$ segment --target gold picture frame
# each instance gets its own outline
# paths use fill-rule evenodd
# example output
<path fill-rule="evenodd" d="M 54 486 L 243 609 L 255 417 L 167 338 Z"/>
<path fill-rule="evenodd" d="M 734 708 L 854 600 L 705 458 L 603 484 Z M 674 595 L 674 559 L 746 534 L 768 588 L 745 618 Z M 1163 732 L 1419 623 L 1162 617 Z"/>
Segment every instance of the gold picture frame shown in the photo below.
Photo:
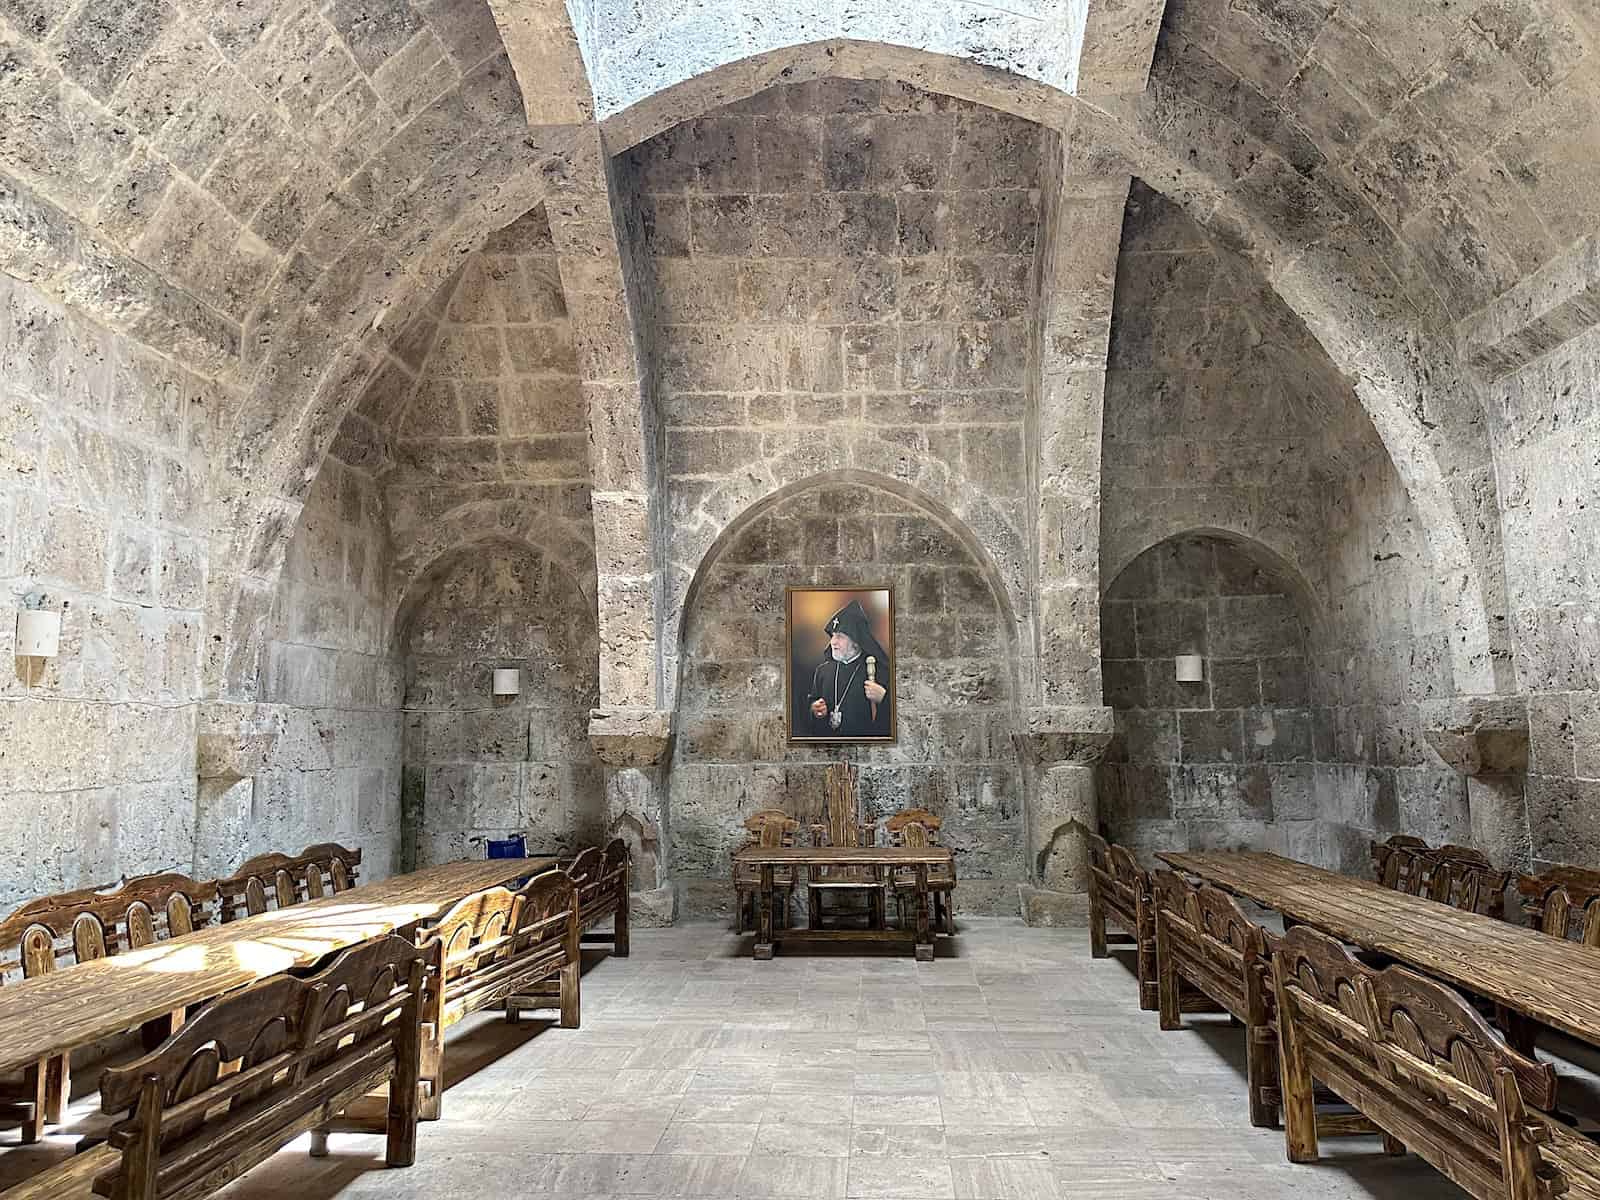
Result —
<path fill-rule="evenodd" d="M 787 741 L 791 744 L 892 744 L 897 741 L 899 699 L 895 669 L 894 588 L 888 584 L 850 587 L 788 586 L 785 590 L 785 709 Z M 855 650 L 854 658 L 836 658 L 831 630 L 843 636 L 844 653 Z M 875 683 L 885 691 L 880 701 L 872 699 L 866 684 Z"/>

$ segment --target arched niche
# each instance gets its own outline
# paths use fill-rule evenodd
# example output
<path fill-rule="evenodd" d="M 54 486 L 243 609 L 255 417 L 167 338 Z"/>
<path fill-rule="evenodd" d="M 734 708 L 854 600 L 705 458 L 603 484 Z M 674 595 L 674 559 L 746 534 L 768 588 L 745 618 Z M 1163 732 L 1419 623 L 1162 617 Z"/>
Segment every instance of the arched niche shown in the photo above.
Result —
<path fill-rule="evenodd" d="M 593 600 L 569 574 L 565 563 L 539 547 L 513 539 L 491 538 L 454 548 L 437 559 L 419 577 L 400 605 L 394 643 L 404 669 L 403 805 L 405 856 L 409 867 L 482 855 L 481 841 L 525 832 L 531 851 L 569 853 L 598 840 L 602 831 L 602 783 L 586 737 L 588 714 L 597 702 L 597 634 Z M 492 681 L 495 668 L 520 669 L 520 692 L 512 696 L 493 696 Z"/>
<path fill-rule="evenodd" d="M 848 757 L 860 765 L 862 805 L 869 820 L 909 807 L 926 807 L 944 817 L 946 841 L 957 851 L 966 911 L 1014 911 L 1017 883 L 1027 877 L 1023 848 L 1023 783 L 1013 744 L 1019 688 L 1014 624 L 1003 587 L 986 552 L 959 519 L 925 495 L 887 478 L 841 471 L 801 481 L 760 500 L 732 521 L 708 551 L 687 594 L 682 618 L 676 737 L 669 779 L 671 867 L 691 914 L 718 911 L 728 902 L 729 855 L 744 838 L 741 819 L 762 807 L 782 807 L 806 824 L 821 818 L 824 773 L 829 763 Z M 898 743 L 880 746 L 790 745 L 785 726 L 786 586 L 874 586 L 888 583 L 896 588 L 895 671 L 900 704 Z"/>
<path fill-rule="evenodd" d="M 1311 861 L 1322 860 L 1313 764 L 1316 758 L 1310 628 L 1318 618 L 1309 587 L 1281 557 L 1257 542 L 1212 530 L 1196 530 L 1168 537 L 1138 554 L 1111 577 L 1102 598 L 1101 621 L 1105 701 L 1116 713 L 1116 735 L 1098 769 L 1101 818 L 1112 838 L 1148 854 L 1158 850 L 1220 848 L 1272 849 Z M 1178 655 L 1202 655 L 1204 678 L 1197 683 L 1177 680 Z"/>

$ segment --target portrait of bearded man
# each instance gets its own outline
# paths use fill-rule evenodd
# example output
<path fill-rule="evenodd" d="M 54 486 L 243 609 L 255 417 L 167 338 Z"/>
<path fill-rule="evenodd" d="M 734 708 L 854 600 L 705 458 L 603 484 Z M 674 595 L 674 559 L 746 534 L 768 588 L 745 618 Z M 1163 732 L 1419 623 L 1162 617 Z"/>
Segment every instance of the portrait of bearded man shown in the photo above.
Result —
<path fill-rule="evenodd" d="M 853 600 L 832 616 L 823 628 L 829 639 L 827 651 L 814 670 L 806 698 L 805 729 L 797 719 L 795 735 L 822 738 L 891 738 L 893 734 L 891 686 L 892 675 L 889 657 L 872 632 L 870 621 L 859 600 Z"/>

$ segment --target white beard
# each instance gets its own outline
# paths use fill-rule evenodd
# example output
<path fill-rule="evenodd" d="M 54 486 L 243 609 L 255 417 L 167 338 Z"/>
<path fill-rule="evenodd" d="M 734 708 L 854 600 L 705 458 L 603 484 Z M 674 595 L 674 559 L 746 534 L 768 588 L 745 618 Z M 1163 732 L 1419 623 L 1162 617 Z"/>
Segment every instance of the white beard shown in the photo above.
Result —
<path fill-rule="evenodd" d="M 834 650 L 830 646 L 830 654 L 834 662 L 841 664 L 847 665 L 856 661 L 860 656 L 861 652 L 859 647 L 852 645 L 851 652 L 847 655 Z"/>

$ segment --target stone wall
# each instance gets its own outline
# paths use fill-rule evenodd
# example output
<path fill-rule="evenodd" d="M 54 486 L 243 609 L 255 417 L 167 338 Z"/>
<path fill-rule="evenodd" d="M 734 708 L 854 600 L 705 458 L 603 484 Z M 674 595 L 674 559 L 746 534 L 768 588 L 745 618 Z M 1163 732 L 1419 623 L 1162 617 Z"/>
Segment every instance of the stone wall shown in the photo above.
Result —
<path fill-rule="evenodd" d="M 944 841 L 955 849 L 961 887 L 956 900 L 965 912 L 1016 912 L 1016 885 L 1027 877 L 1022 845 L 1022 783 L 1014 749 L 1014 653 L 992 580 L 955 531 L 921 504 L 869 484 L 832 484 L 801 490 L 740 522 L 707 565 L 688 614 L 679 704 L 679 725 L 670 777 L 670 866 L 691 915 L 727 910 L 731 851 L 745 840 L 742 818 L 763 807 L 782 807 L 806 823 L 822 820 L 823 775 L 830 761 L 858 761 L 865 817 L 880 818 L 909 807 L 925 807 L 944 817 Z M 895 745 L 826 747 L 787 744 L 785 723 L 786 585 L 853 587 L 886 584 L 896 587 L 894 667 L 899 737 Z"/>
<path fill-rule="evenodd" d="M 333 840 L 363 849 L 363 878 L 374 881 L 399 868 L 401 666 L 389 647 L 386 585 L 391 556 L 381 491 L 373 479 L 332 457 L 326 459 L 303 508 L 277 588 L 260 689 L 262 704 L 285 709 L 286 722 L 300 735 L 280 738 L 263 772 L 255 776 L 248 823 L 214 840 L 202 830 L 203 870 L 223 872 L 251 855 L 271 850 L 291 851 L 315 842 Z"/>
<path fill-rule="evenodd" d="M 405 661 L 405 832 L 408 866 L 483 856 L 483 840 L 526 832 L 530 849 L 568 854 L 597 841 L 604 831 L 601 779 L 587 739 L 588 712 L 597 703 L 595 601 L 577 585 L 566 564 L 525 546 L 494 542 L 465 548 L 431 571 L 407 600 L 399 641 Z M 520 668 L 522 691 L 514 698 L 492 696 L 492 671 L 498 667 Z"/>
<path fill-rule="evenodd" d="M 1595 450 L 1600 429 L 1600 332 L 1594 298 L 1600 290 L 1600 246 L 1590 237 L 1485 312 L 1465 333 L 1489 382 L 1486 409 L 1494 434 L 1506 552 L 1505 573 L 1517 689 L 1526 696 L 1531 742 L 1526 791 L 1527 853 L 1534 865 L 1600 862 L 1600 566 L 1600 511 L 1594 502 L 1600 476 Z"/>
<path fill-rule="evenodd" d="M 1433 564 L 1425 529 L 1355 392 L 1308 331 L 1245 263 L 1225 251 L 1171 203 L 1135 180 L 1125 215 L 1105 405 L 1102 566 L 1108 579 L 1149 547 L 1184 532 L 1217 530 L 1255 542 L 1304 583 L 1313 611 L 1309 612 L 1315 824 L 1300 825 L 1293 853 L 1338 868 L 1363 871 L 1370 837 L 1402 830 L 1437 839 L 1468 837 L 1464 785 L 1425 742 L 1423 705 L 1453 692 L 1445 579 Z"/>
<path fill-rule="evenodd" d="M 706 551 L 737 514 L 778 489 L 833 469 L 865 470 L 913 485 L 977 530 L 1000 568 L 1014 613 L 1027 612 L 1023 426 L 1038 219 L 1038 126 L 976 106 L 878 82 L 830 80 L 766 90 L 747 101 L 669 130 L 626 154 L 618 175 L 635 194 L 655 282 L 655 373 L 665 429 L 665 466 L 670 507 L 667 630 L 680 630 L 688 587 Z M 668 679 L 676 676 L 675 648 L 668 643 Z"/>
<path fill-rule="evenodd" d="M 1098 772 L 1102 818 L 1111 836 L 1146 857 L 1179 844 L 1191 849 L 1254 848 L 1316 853 L 1317 841 L 1307 629 L 1292 582 L 1232 541 L 1199 534 L 1171 539 L 1141 554 L 1109 586 L 1101 612 L 1105 701 L 1116 710 L 1117 733 Z M 1174 658 L 1181 653 L 1203 655 L 1205 678 L 1200 682 L 1177 682 Z"/>
<path fill-rule="evenodd" d="M 221 390 L 125 337 L 108 333 L 21 283 L 0 275 L 0 579 L 5 597 L 0 620 L 0 846 L 0 907 L 64 887 L 114 882 L 120 875 L 193 866 L 196 783 L 194 754 L 209 527 L 206 480 L 226 399 Z M 48 660 L 14 657 L 15 609 L 31 602 L 62 614 L 60 655 Z"/>

